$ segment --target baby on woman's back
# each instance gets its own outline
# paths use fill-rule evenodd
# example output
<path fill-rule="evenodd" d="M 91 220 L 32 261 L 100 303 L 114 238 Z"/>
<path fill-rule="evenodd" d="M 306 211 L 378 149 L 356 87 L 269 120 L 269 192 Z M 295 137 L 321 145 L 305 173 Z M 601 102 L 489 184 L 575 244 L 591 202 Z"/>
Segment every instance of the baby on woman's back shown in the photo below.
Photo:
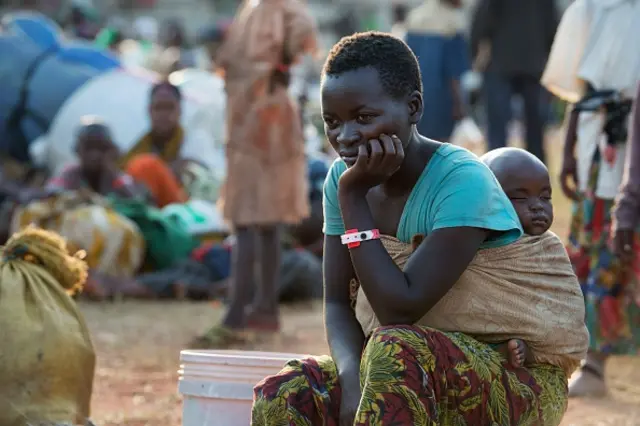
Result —
<path fill-rule="evenodd" d="M 492 171 L 515 209 L 521 224 L 526 235 L 535 236 L 541 235 L 548 231 L 553 221 L 553 208 L 551 200 L 552 191 L 548 169 L 542 161 L 527 151 L 519 148 L 500 148 L 488 152 L 480 158 Z M 503 353 L 514 367 L 520 367 L 526 362 L 532 361 L 526 343 L 519 339 L 512 339 L 497 348 Z"/>
<path fill-rule="evenodd" d="M 420 324 L 447 332 L 462 332 L 490 345 L 503 355 L 512 368 L 535 364 L 550 364 L 562 368 L 569 377 L 586 356 L 589 337 L 584 321 L 585 307 L 581 289 L 562 241 L 549 229 L 553 220 L 550 179 L 546 165 L 529 153 L 521 149 L 505 148 L 489 152 L 481 159 L 493 173 L 511 202 L 518 217 L 525 235 L 507 246 L 481 249 L 455 284 L 421 320 Z M 421 240 L 417 234 L 412 242 L 411 252 L 415 252 Z"/>

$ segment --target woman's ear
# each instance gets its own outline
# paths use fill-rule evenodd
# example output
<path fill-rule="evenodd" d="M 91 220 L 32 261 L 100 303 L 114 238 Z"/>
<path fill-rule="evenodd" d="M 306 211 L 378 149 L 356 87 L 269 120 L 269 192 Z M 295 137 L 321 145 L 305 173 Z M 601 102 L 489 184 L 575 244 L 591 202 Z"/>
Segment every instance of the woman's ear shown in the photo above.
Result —
<path fill-rule="evenodd" d="M 421 119 L 424 110 L 423 97 L 421 92 L 416 90 L 412 92 L 409 96 L 408 100 L 409 116 L 409 122 L 413 125 L 417 125 Z"/>

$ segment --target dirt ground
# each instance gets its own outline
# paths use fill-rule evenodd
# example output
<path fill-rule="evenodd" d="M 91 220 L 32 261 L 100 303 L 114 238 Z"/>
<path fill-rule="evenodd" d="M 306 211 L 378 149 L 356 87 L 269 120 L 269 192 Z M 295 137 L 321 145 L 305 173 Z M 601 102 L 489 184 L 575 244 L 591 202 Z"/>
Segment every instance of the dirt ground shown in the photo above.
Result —
<path fill-rule="evenodd" d="M 92 417 L 96 424 L 103 426 L 179 426 L 181 422 L 181 400 L 177 390 L 179 354 L 193 337 L 205 330 L 219 318 L 223 308 L 207 303 L 147 302 L 126 302 L 117 304 L 103 304 L 83 303 L 81 306 L 93 335 L 98 357 L 98 366 L 95 381 Z M 577 426 L 640 425 L 640 358 L 619 358 L 611 360 L 606 376 L 611 389 L 610 396 L 603 400 L 572 400 L 562 426 Z M 265 341 L 247 349 L 319 354 L 327 352 L 322 323 L 322 308 L 317 304 L 283 308 L 284 335 L 277 340 Z M 569 225 L 570 205 L 555 188 L 554 207 L 556 215 L 553 229 L 560 235 L 565 236 Z M 550 131 L 548 140 L 552 175 L 557 176 L 560 153 L 559 133 Z"/>
<path fill-rule="evenodd" d="M 85 314 L 93 335 L 98 355 L 98 363 L 93 400 L 93 418 L 96 424 L 104 426 L 179 426 L 181 422 L 181 400 L 177 390 L 179 354 L 191 338 L 204 330 L 220 316 L 221 308 L 205 303 L 193 303 L 125 302 L 121 304 L 82 304 L 82 310 Z M 612 388 L 611 396 L 605 400 L 572 400 L 562 426 L 640 425 L 640 359 L 612 359 L 607 378 Z M 253 349 L 319 354 L 326 353 L 320 306 L 316 304 L 310 305 L 284 308 L 284 336 L 278 341 L 265 341 Z"/>

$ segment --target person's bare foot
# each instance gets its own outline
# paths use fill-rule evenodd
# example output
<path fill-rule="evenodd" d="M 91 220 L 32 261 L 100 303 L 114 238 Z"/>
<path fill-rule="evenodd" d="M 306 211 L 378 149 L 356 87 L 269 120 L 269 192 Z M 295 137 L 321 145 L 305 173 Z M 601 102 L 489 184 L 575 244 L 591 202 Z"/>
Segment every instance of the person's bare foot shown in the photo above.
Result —
<path fill-rule="evenodd" d="M 519 339 L 511 339 L 506 343 L 502 344 L 498 347 L 499 352 L 503 354 L 511 366 L 515 368 L 519 368 L 523 367 L 530 357 L 528 348 L 526 344 L 523 340 Z"/>
<path fill-rule="evenodd" d="M 243 330 L 246 326 L 246 305 L 238 302 L 234 303 L 232 302 L 229 306 L 221 322 L 221 326 L 228 329 L 239 330 Z"/>
<path fill-rule="evenodd" d="M 524 366 L 528 358 L 528 348 L 524 341 L 519 339 L 512 339 L 507 342 L 507 347 L 509 354 L 508 358 L 511 365 L 517 368 Z"/>
<path fill-rule="evenodd" d="M 585 364 L 575 375 L 569 383 L 569 397 L 604 397 L 607 393 L 607 388 L 604 376 L 603 368 L 600 366 Z"/>
<path fill-rule="evenodd" d="M 246 309 L 245 324 L 247 329 L 269 332 L 277 332 L 280 330 L 279 315 L 277 308 L 267 310 L 254 307 L 250 307 Z"/>

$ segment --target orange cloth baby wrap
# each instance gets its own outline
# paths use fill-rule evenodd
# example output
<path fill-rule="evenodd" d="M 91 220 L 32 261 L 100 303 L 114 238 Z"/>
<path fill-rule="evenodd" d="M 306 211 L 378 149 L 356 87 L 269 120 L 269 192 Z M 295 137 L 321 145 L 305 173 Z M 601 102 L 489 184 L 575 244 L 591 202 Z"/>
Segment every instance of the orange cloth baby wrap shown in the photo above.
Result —
<path fill-rule="evenodd" d="M 30 227 L 13 236 L 2 250 L 2 258 L 0 262 L 0 426 L 11 426 L 66 424 L 86 424 L 89 413 L 95 362 L 95 355 L 90 336 L 82 316 L 70 294 L 83 285 L 87 275 L 86 264 L 78 257 L 68 255 L 64 240 L 56 234 Z"/>
<path fill-rule="evenodd" d="M 540 236 L 526 236 L 514 243 L 503 247 L 480 250 L 458 281 L 451 289 L 417 324 L 434 328 L 446 332 L 462 332 L 486 343 L 501 343 L 513 338 L 522 339 L 527 343 L 536 362 L 555 365 L 564 369 L 569 377 L 586 355 L 589 337 L 584 320 L 585 312 L 583 295 L 561 240 L 553 233 L 549 231 Z M 356 316 L 367 336 L 380 325 L 366 297 L 364 290 L 359 287 L 355 306 Z M 392 237 L 383 236 L 382 241 L 386 249 L 399 267 L 403 268 L 415 248 Z"/>

